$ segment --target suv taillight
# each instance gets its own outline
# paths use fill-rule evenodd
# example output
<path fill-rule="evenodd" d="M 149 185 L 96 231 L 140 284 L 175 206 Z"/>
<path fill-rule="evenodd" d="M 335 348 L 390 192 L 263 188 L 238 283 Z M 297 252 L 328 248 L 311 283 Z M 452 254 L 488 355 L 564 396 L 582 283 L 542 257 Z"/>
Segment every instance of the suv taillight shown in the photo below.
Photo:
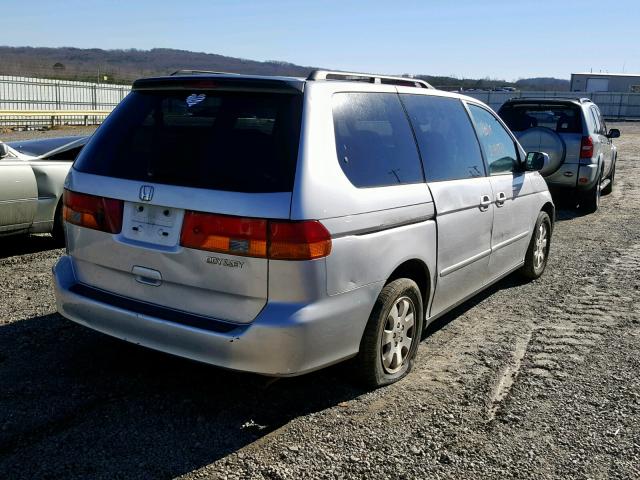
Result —
<path fill-rule="evenodd" d="M 238 217 L 189 211 L 185 213 L 180 242 L 183 247 L 235 255 L 285 260 L 309 260 L 329 255 L 331 248 L 331 235 L 319 221 L 280 221 Z"/>
<path fill-rule="evenodd" d="M 583 136 L 581 141 L 580 154 L 580 158 L 592 158 L 594 151 L 594 144 L 592 138 L 589 136 Z"/>
<path fill-rule="evenodd" d="M 72 224 L 92 229 L 115 234 L 120 233 L 122 226 L 123 211 L 124 201 L 69 191 L 65 189 L 63 196 L 64 209 L 63 213 L 65 221 Z"/>

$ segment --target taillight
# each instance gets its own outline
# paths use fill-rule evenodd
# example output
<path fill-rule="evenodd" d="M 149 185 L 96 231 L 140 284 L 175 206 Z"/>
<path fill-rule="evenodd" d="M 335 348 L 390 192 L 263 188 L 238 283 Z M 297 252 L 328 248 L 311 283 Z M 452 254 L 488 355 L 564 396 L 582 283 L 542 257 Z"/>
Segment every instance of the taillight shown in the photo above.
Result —
<path fill-rule="evenodd" d="M 592 158 L 594 151 L 594 146 L 592 138 L 589 136 L 584 136 L 581 141 L 580 158 Z"/>
<path fill-rule="evenodd" d="M 65 189 L 63 196 L 64 208 L 63 216 L 66 222 L 76 225 L 115 234 L 120 233 L 122 226 L 123 211 L 124 201 L 74 192 Z"/>
<path fill-rule="evenodd" d="M 267 257 L 267 220 L 246 218 L 186 211 L 181 234 L 181 244 L 185 247 L 244 256 Z"/>
<path fill-rule="evenodd" d="M 295 221 L 291 222 L 269 221 L 269 258 L 273 259 L 288 260 L 309 260 L 324 257 L 330 255 L 332 243 L 330 234 L 324 226 L 318 221 Z"/>
<path fill-rule="evenodd" d="M 331 235 L 319 221 L 277 221 L 194 212 L 186 212 L 181 233 L 181 243 L 184 247 L 236 255 L 285 260 L 311 260 L 329 255 L 331 248 Z"/>

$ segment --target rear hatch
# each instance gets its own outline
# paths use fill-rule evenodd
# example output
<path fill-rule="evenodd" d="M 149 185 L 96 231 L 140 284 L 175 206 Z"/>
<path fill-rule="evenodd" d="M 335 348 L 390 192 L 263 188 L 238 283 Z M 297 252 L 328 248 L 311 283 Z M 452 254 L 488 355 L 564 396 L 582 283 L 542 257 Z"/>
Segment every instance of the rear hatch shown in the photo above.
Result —
<path fill-rule="evenodd" d="M 98 130 L 76 161 L 69 177 L 65 199 L 69 251 L 74 261 L 74 272 L 82 284 L 123 297 L 215 319 L 244 323 L 253 320 L 267 301 L 268 273 L 267 234 L 277 219 L 288 219 L 298 151 L 302 102 L 301 84 L 273 80 L 221 77 L 176 77 L 138 81 L 129 95 Z"/>
<path fill-rule="evenodd" d="M 578 163 L 583 129 L 581 110 L 579 106 L 571 102 L 546 102 L 538 101 L 509 103 L 500 108 L 499 114 L 516 136 L 526 152 L 544 152 L 549 155 L 550 163 L 540 172 L 545 176 L 549 176 L 559 169 L 563 163 Z"/>

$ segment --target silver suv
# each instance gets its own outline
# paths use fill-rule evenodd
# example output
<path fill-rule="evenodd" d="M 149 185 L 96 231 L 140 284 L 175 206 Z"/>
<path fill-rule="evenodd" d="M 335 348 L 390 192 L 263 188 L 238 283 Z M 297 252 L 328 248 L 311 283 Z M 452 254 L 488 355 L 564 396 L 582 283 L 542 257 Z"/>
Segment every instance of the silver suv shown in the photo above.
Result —
<path fill-rule="evenodd" d="M 541 172 L 552 191 L 575 193 L 574 199 L 581 209 L 588 213 L 595 212 L 599 206 L 601 193 L 607 194 L 612 191 L 615 174 L 617 151 L 611 140 L 620 136 L 620 131 L 616 129 L 607 130 L 605 122 L 598 107 L 589 99 L 545 99 L 526 98 L 507 101 L 497 112 L 515 134 L 526 151 L 545 151 L 549 156 L 550 162 Z"/>
<path fill-rule="evenodd" d="M 136 344 L 228 368 L 276 376 L 299 375 L 355 356 L 362 380 L 373 387 L 390 383 L 409 373 L 425 325 L 489 285 L 519 268 L 530 279 L 541 275 L 547 262 L 555 208 L 544 180 L 537 171 L 549 160 L 544 153 L 525 154 L 513 135 L 487 106 L 471 98 L 435 90 L 426 83 L 404 78 L 316 71 L 307 79 L 229 75 L 181 75 L 140 80 L 86 146 L 68 176 L 64 203 L 68 252 L 54 267 L 58 312 L 73 321 Z"/>

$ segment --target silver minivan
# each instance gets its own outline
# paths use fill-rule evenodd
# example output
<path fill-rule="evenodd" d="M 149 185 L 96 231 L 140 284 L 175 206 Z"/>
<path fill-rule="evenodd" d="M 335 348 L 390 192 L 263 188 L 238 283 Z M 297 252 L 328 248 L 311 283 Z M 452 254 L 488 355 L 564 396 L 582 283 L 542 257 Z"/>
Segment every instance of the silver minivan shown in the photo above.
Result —
<path fill-rule="evenodd" d="M 143 346 L 227 368 L 275 376 L 297 375 L 354 357 L 362 381 L 374 387 L 397 381 L 410 371 L 422 333 L 430 322 L 516 269 L 535 279 L 546 269 L 555 209 L 539 170 L 549 161 L 546 153 L 526 153 L 495 113 L 476 99 L 436 90 L 420 80 L 315 70 L 307 79 L 219 74 L 186 74 L 135 81 L 132 91 L 94 135 L 73 166 L 66 183 L 64 216 L 66 221 L 67 252 L 53 268 L 57 303 L 61 315 L 88 327 Z"/>

